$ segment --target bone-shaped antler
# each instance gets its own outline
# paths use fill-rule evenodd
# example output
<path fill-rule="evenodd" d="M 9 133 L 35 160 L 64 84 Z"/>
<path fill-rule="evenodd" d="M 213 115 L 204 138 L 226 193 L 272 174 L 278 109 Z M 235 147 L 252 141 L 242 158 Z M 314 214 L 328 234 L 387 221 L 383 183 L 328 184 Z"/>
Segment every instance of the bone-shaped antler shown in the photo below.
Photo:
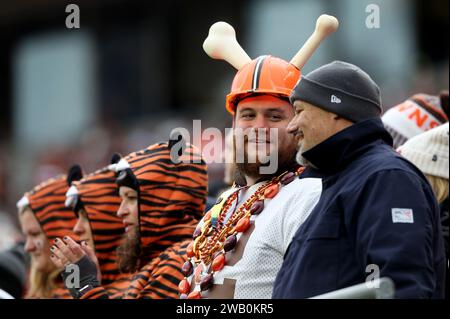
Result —
<path fill-rule="evenodd" d="M 337 29 L 339 25 L 338 21 L 335 17 L 328 15 L 323 14 L 319 17 L 316 22 L 316 27 L 312 35 L 308 39 L 297 53 L 291 60 L 290 63 L 294 65 L 301 70 L 306 63 L 314 52 L 325 38 L 332 33 Z"/>
<path fill-rule="evenodd" d="M 208 36 L 203 43 L 203 49 L 212 59 L 223 59 L 229 63 L 238 70 L 239 70 L 247 63 L 251 61 L 251 59 L 236 40 L 236 34 L 234 28 L 226 22 L 217 22 L 210 27 Z"/>

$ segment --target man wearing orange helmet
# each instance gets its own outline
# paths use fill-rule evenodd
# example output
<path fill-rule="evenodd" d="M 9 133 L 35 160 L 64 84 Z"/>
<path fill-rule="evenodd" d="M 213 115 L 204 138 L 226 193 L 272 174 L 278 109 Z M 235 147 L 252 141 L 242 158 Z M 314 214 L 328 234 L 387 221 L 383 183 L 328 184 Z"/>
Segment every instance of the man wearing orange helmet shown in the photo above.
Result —
<path fill-rule="evenodd" d="M 272 56 L 261 56 L 252 61 L 235 40 L 233 28 L 221 21 L 212 26 L 209 35 L 204 44 L 205 51 L 212 57 L 226 60 L 239 70 L 232 83 L 231 93 L 226 97 L 226 107 L 233 117 L 234 141 L 234 159 L 237 171 L 234 185 L 220 195 L 216 203 L 205 215 L 196 228 L 191 244 L 187 248 L 188 259 L 182 269 L 185 278 L 179 284 L 180 298 L 196 299 L 201 298 L 271 298 L 274 281 L 295 231 L 306 218 L 320 197 L 321 189 L 321 180 L 317 178 L 301 178 L 302 169 L 295 163 L 296 138 L 285 130 L 294 115 L 293 108 L 289 101 L 289 97 L 300 76 L 300 66 Z"/>

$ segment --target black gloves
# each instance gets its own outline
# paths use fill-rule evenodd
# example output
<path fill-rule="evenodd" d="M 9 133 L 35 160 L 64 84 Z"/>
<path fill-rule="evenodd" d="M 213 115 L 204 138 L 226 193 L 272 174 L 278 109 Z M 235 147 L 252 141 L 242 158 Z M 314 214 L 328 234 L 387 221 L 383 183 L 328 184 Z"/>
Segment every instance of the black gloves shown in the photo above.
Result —
<path fill-rule="evenodd" d="M 78 299 L 85 293 L 95 287 L 98 287 L 100 284 L 97 278 L 97 268 L 95 263 L 85 254 L 79 261 L 74 264 L 69 264 L 61 274 L 64 284 L 69 291 L 73 298 Z"/>

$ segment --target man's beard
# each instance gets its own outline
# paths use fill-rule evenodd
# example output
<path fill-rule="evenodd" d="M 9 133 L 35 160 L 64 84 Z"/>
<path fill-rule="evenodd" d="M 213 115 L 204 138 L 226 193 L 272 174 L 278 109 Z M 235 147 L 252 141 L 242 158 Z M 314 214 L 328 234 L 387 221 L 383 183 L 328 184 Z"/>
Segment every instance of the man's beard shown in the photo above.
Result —
<path fill-rule="evenodd" d="M 142 252 L 140 242 L 140 233 L 137 225 L 134 230 L 131 234 L 125 233 L 124 236 L 124 240 L 122 244 L 117 248 L 118 266 L 121 272 L 126 273 L 132 273 L 137 271 L 139 266 L 139 262 Z"/>
<path fill-rule="evenodd" d="M 312 163 L 302 156 L 303 153 L 307 151 L 303 147 L 303 145 L 301 145 L 298 150 L 295 157 L 297 163 L 302 166 L 316 168 Z"/>
<path fill-rule="evenodd" d="M 241 180 L 245 179 L 242 175 L 250 177 L 254 179 L 267 178 L 283 172 L 297 166 L 295 159 L 295 148 L 294 146 L 285 151 L 278 152 L 278 156 L 276 159 L 278 162 L 278 166 L 275 174 L 268 174 L 266 175 L 261 173 L 261 168 L 269 164 L 267 161 L 261 162 L 258 155 L 256 158 L 256 162 L 249 163 L 249 157 L 247 152 L 244 152 L 244 161 L 242 162 L 236 163 L 237 172 L 236 173 L 236 177 L 239 177 L 241 174 Z"/>

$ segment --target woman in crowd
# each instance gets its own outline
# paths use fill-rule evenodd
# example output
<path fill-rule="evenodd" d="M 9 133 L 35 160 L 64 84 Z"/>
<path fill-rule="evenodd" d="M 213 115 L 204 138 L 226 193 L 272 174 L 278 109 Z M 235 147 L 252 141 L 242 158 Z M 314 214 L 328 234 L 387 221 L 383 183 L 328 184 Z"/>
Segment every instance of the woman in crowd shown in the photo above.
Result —
<path fill-rule="evenodd" d="M 414 164 L 424 173 L 431 185 L 441 209 L 441 218 L 447 262 L 446 289 L 446 296 L 448 296 L 448 288 L 450 284 L 449 277 L 449 249 L 448 245 L 449 237 L 449 123 L 447 123 L 432 129 L 426 132 L 409 139 L 406 143 L 397 149 L 403 156 Z"/>
<path fill-rule="evenodd" d="M 64 287 L 60 274 L 62 269 L 57 267 L 51 262 L 50 255 L 51 255 L 50 248 L 54 241 L 65 236 L 72 236 L 77 239 L 72 230 L 76 223 L 76 219 L 72 211 L 64 206 L 65 200 L 65 195 L 68 189 L 67 180 L 65 176 L 60 176 L 49 180 L 37 186 L 30 192 L 25 194 L 17 204 L 20 224 L 23 232 L 26 238 L 25 249 L 31 257 L 30 269 L 27 290 L 25 298 L 70 298 L 70 295 Z"/>

